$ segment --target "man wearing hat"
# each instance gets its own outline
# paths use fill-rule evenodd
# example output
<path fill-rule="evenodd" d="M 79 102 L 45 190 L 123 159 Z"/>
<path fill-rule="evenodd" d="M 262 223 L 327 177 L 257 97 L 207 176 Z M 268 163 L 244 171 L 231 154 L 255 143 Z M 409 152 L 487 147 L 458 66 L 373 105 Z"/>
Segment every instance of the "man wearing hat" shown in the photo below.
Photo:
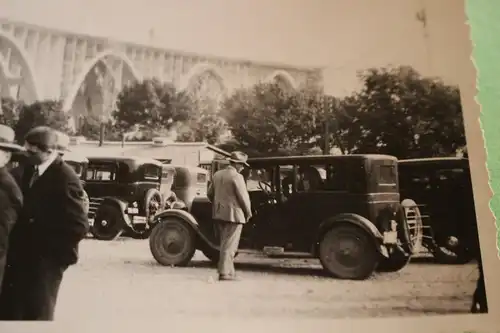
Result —
<path fill-rule="evenodd" d="M 48 127 L 40 126 L 29 131 L 25 138 L 27 164 L 21 172 L 19 181 L 24 198 L 24 205 L 17 224 L 13 231 L 17 234 L 12 238 L 10 251 L 13 255 L 12 265 L 9 261 L 9 286 L 7 294 L 0 302 L 0 319 L 21 320 L 53 320 L 59 287 L 66 269 L 78 261 L 78 245 L 88 232 L 89 226 L 83 203 L 83 190 L 80 180 L 74 170 L 62 160 L 57 149 L 59 144 L 57 132 Z"/>
<path fill-rule="evenodd" d="M 23 149 L 21 146 L 14 144 L 15 132 L 9 127 L 4 125 L 0 125 L 0 285 L 1 287 L 7 262 L 7 255 L 10 233 L 17 219 L 19 213 L 22 207 L 23 199 L 21 191 L 15 180 L 8 170 L 7 165 L 11 158 L 11 153 L 20 151 Z"/>
<path fill-rule="evenodd" d="M 235 280 L 234 258 L 237 251 L 243 226 L 252 217 L 251 207 L 251 203 L 244 178 L 241 173 L 245 165 L 248 166 L 247 161 L 247 155 L 241 152 L 232 152 L 229 159 L 230 164 L 227 167 L 216 172 L 213 177 L 212 182 L 208 190 L 208 196 L 213 205 L 213 211 L 212 215 L 214 220 L 219 226 L 220 238 L 220 255 L 218 267 L 219 280 L 224 281 Z"/>

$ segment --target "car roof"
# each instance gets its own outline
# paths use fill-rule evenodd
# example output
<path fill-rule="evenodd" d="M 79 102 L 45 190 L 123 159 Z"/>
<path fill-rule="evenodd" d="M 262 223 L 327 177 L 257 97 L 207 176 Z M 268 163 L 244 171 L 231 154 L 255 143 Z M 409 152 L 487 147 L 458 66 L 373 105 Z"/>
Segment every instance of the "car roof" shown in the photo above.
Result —
<path fill-rule="evenodd" d="M 388 159 L 396 161 L 398 159 L 395 157 L 390 155 L 378 154 L 353 154 L 349 155 L 317 155 L 289 156 L 267 157 L 261 157 L 249 158 L 247 162 L 250 164 L 255 163 L 269 162 L 299 164 L 298 163 L 330 160 L 357 160 L 370 159 L 374 160 L 381 159 L 387 160 Z"/>
<path fill-rule="evenodd" d="M 467 158 L 459 157 L 429 157 L 427 158 L 403 159 L 398 161 L 398 164 L 403 164 L 401 165 L 408 164 L 414 165 L 421 164 L 419 165 L 426 164 L 432 164 L 438 162 L 447 163 L 451 164 L 454 162 L 463 163 L 467 163 L 468 159 Z"/>
<path fill-rule="evenodd" d="M 115 156 L 110 155 L 106 156 L 87 156 L 88 160 L 91 161 L 115 161 L 130 162 L 140 164 L 153 164 L 157 166 L 162 167 L 164 164 L 159 161 L 155 159 L 143 157 L 129 156 L 123 156 L 117 155 Z"/>
<path fill-rule="evenodd" d="M 191 171 L 195 171 L 206 174 L 210 173 L 206 169 L 195 166 L 187 165 L 169 164 L 163 164 L 164 167 L 169 167 L 177 169 L 183 169 Z"/>
<path fill-rule="evenodd" d="M 87 163 L 90 161 L 84 156 L 79 154 L 75 154 L 70 152 L 69 153 L 65 153 L 62 157 L 63 160 L 66 161 L 71 161 L 79 163 Z"/>

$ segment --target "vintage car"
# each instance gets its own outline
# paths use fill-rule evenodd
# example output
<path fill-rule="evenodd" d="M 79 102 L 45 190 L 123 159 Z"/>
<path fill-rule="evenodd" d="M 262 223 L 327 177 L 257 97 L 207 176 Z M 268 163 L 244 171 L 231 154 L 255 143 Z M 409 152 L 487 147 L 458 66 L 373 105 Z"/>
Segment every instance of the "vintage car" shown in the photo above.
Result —
<path fill-rule="evenodd" d="M 135 238 L 143 239 L 148 237 L 151 231 L 149 222 L 156 213 L 165 208 L 165 200 L 170 196 L 172 180 L 172 174 L 168 165 L 153 159 L 139 157 L 108 156 L 104 157 L 88 157 L 89 163 L 87 167 L 85 188 L 90 198 L 89 220 L 91 221 L 91 234 L 98 240 L 113 240 L 123 234 Z"/>
<path fill-rule="evenodd" d="M 455 157 L 439 157 L 435 158 L 428 158 L 400 160 L 398 166 L 401 198 L 410 197 L 417 201 L 422 215 L 421 244 L 433 254 L 437 262 L 448 264 L 461 264 L 466 263 L 478 256 L 479 246 L 478 231 L 470 172 L 468 159 Z"/>
<path fill-rule="evenodd" d="M 400 201 L 397 170 L 397 158 L 385 155 L 348 155 L 344 156 L 308 156 L 253 158 L 248 160 L 250 167 L 242 172 L 246 179 L 254 213 L 252 219 L 243 227 L 239 251 L 260 251 L 268 254 L 284 256 L 299 252 L 320 259 L 323 268 L 333 276 L 344 279 L 367 279 L 375 270 L 397 271 L 406 266 L 413 252 L 413 246 L 404 208 Z M 173 208 L 160 213 L 155 218 L 157 224 L 150 235 L 149 243 L 152 255 L 160 264 L 168 266 L 183 266 L 189 263 L 198 248 L 213 262 L 218 261 L 219 247 L 219 238 L 216 226 L 211 217 L 213 204 L 205 197 L 196 197 L 188 211 Z"/>
<path fill-rule="evenodd" d="M 184 203 L 187 209 L 189 209 L 195 197 L 206 196 L 208 187 L 209 172 L 205 169 L 198 167 L 183 165 L 175 165 L 169 164 L 164 167 L 172 170 L 173 180 L 171 189 L 177 200 Z"/>

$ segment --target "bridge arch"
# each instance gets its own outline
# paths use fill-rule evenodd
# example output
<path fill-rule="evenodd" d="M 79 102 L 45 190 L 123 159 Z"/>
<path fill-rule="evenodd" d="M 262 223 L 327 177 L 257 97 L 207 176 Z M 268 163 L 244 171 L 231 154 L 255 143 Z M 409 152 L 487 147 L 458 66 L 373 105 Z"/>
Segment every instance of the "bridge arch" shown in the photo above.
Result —
<path fill-rule="evenodd" d="M 18 58 L 22 67 L 22 81 L 21 85 L 26 89 L 27 94 L 27 98 L 26 102 L 33 102 L 40 99 L 40 86 L 36 74 L 35 67 L 23 46 L 10 34 L 0 31 L 0 46 L 4 43 L 12 50 L 17 53 Z M 1 58 L 0 64 L 2 76 L 8 79 L 9 75 L 8 64 Z"/>
<path fill-rule="evenodd" d="M 92 59 L 87 62 L 76 79 L 64 101 L 63 108 L 66 112 L 71 109 L 80 88 L 85 81 L 86 78 L 89 73 L 97 64 L 105 59 L 105 58 L 110 57 L 116 58 L 124 62 L 127 69 L 131 72 L 133 77 L 137 80 L 142 80 L 142 75 L 136 70 L 134 65 L 130 59 L 123 53 L 113 50 L 107 50 L 98 54 Z"/>
<path fill-rule="evenodd" d="M 181 81 L 180 86 L 180 90 L 185 90 L 189 88 L 191 82 L 198 77 L 206 73 L 212 74 L 216 79 L 224 91 L 228 89 L 225 84 L 225 80 L 223 76 L 220 72 L 219 68 L 210 64 L 202 63 L 194 66 L 189 70 L 187 74 L 184 75 Z"/>
<path fill-rule="evenodd" d="M 274 82 L 277 80 L 281 80 L 289 87 L 294 90 L 297 89 L 297 84 L 295 80 L 292 76 L 291 74 L 286 71 L 282 70 L 276 70 L 268 76 L 265 80 L 265 82 Z"/>

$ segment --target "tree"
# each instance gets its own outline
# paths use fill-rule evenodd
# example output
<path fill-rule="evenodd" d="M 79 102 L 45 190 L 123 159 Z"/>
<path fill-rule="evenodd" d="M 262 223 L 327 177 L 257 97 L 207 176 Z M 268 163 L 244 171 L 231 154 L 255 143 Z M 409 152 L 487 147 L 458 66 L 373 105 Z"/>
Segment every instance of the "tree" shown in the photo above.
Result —
<path fill-rule="evenodd" d="M 205 141 L 211 144 L 216 144 L 220 142 L 220 138 L 227 132 L 227 124 L 224 118 L 219 115 L 217 102 L 208 98 L 201 98 L 199 97 L 193 101 L 194 106 L 192 112 L 191 119 L 183 124 L 179 124 L 178 129 L 178 137 L 179 141 L 189 142 L 200 141 Z"/>
<path fill-rule="evenodd" d="M 0 117 L 0 123 L 8 126 L 14 128 L 19 118 L 20 109 L 23 107 L 24 103 L 21 101 L 17 101 L 9 97 L 2 97 L 0 100 L 0 109 L 2 113 Z"/>
<path fill-rule="evenodd" d="M 98 116 L 93 113 L 88 113 L 83 117 L 81 117 L 81 121 L 77 124 L 79 128 L 76 129 L 75 135 L 84 137 L 91 140 L 98 140 L 100 137 L 100 120 Z"/>
<path fill-rule="evenodd" d="M 175 124 L 185 122 L 191 119 L 192 111 L 192 102 L 188 94 L 184 92 L 178 92 L 172 83 L 163 83 L 156 79 L 148 79 L 141 82 L 137 82 L 132 85 L 124 87 L 117 97 L 116 109 L 113 113 L 116 123 L 117 128 L 124 132 L 139 128 L 152 133 L 163 133 L 170 130 Z"/>
<path fill-rule="evenodd" d="M 79 124 L 79 128 L 75 131 L 75 135 L 84 137 L 90 140 L 100 140 L 101 121 L 100 116 L 94 113 L 87 113 L 87 115 L 83 117 L 81 122 Z M 105 123 L 104 132 L 104 140 L 110 140 L 114 141 L 121 140 L 122 133 L 121 129 L 116 127 L 113 120 L 109 120 L 109 121 Z"/>
<path fill-rule="evenodd" d="M 70 115 L 62 110 L 62 101 L 50 100 L 44 100 L 40 101 L 36 101 L 31 104 L 23 104 L 20 109 L 19 118 L 14 128 L 16 135 L 16 139 L 20 144 L 24 143 L 24 137 L 29 131 L 31 129 L 37 126 L 48 126 L 54 129 L 67 133 L 69 133 L 69 125 Z"/>
<path fill-rule="evenodd" d="M 318 135 L 317 126 L 321 116 L 320 111 L 322 104 L 318 102 L 319 93 L 314 93 L 309 91 L 291 92 L 283 90 L 278 83 L 260 83 L 249 89 L 239 89 L 223 102 L 221 112 L 227 123 L 233 137 L 241 149 L 251 153 L 248 155 L 286 155 L 299 153 L 314 146 Z"/>
<path fill-rule="evenodd" d="M 341 106 L 346 116 L 341 127 L 342 139 L 352 153 L 382 153 L 389 154 L 402 158 L 455 155 L 456 150 L 465 145 L 465 135 L 459 91 L 457 87 L 446 85 L 440 81 L 432 78 L 425 78 L 410 67 L 397 67 L 384 69 L 370 69 L 360 73 L 359 77 L 363 83 L 363 87 L 361 91 L 350 96 L 341 101 Z"/>

